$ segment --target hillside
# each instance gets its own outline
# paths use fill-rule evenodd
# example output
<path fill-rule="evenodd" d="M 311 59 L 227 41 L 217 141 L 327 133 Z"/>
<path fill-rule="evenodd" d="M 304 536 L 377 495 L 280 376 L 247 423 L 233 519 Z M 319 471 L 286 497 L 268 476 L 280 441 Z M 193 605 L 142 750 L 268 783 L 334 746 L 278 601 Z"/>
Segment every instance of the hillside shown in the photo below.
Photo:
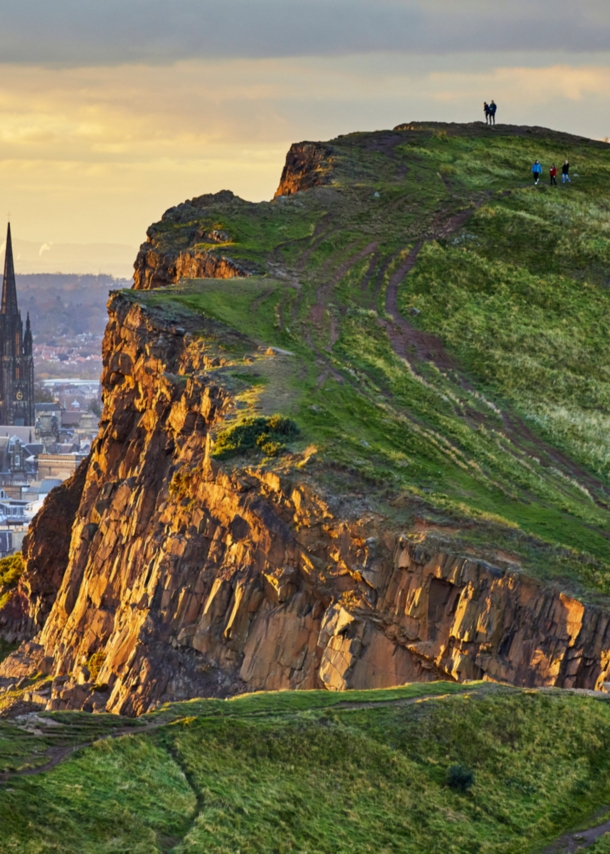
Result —
<path fill-rule="evenodd" d="M 474 125 L 418 124 L 291 147 L 275 200 L 253 205 L 228 192 L 198 197 L 172 208 L 152 227 L 136 261 L 135 289 L 112 295 L 103 351 L 104 414 L 92 454 L 73 479 L 51 494 L 24 545 L 25 571 L 0 610 L 3 638 L 23 645 L 0 666 L 6 688 L 41 674 L 47 677 L 35 700 L 50 710 L 80 709 L 140 715 L 167 701 L 261 690 L 383 688 L 414 681 L 493 679 L 518 685 L 599 688 L 608 680 L 610 566 L 608 441 L 609 391 L 610 146 L 546 129 Z M 535 158 L 561 163 L 568 156 L 573 166 L 571 185 L 532 187 L 528 169 Z"/>
<path fill-rule="evenodd" d="M 171 290 L 138 297 L 147 305 L 188 308 L 221 321 L 259 344 L 272 344 L 295 354 L 239 367 L 244 390 L 239 414 L 282 412 L 294 417 L 336 489 L 342 479 L 346 494 L 362 493 L 374 509 L 390 515 L 392 506 L 412 522 L 472 541 L 493 560 L 503 548 L 533 571 L 607 593 L 609 447 L 605 438 L 610 402 L 610 353 L 606 333 L 610 313 L 609 146 L 535 128 L 498 128 L 493 134 L 483 126 L 412 125 L 393 132 L 349 135 L 324 145 L 306 143 L 293 147 L 274 203 L 253 206 L 227 194 L 196 199 L 168 211 L 151 230 L 136 267 L 136 288 L 181 283 Z M 569 187 L 530 187 L 529 168 L 536 156 L 546 164 L 568 157 L 577 176 Z M 195 278 L 208 265 L 236 278 L 214 283 Z M 213 231 L 228 238 L 219 247 L 209 242 Z"/>
<path fill-rule="evenodd" d="M 600 838 L 593 852 L 607 851 L 607 805 L 610 794 L 610 703 L 560 691 L 524 691 L 498 686 L 435 685 L 342 694 L 319 692 L 250 695 L 227 702 L 211 700 L 172 705 L 133 721 L 110 716 L 60 712 L 26 716 L 0 724 L 0 852 L 40 854 L 62 850 L 63 854 L 165 854 L 245 852 L 401 852 L 405 854 L 526 854 L 574 851 L 576 843 Z"/>

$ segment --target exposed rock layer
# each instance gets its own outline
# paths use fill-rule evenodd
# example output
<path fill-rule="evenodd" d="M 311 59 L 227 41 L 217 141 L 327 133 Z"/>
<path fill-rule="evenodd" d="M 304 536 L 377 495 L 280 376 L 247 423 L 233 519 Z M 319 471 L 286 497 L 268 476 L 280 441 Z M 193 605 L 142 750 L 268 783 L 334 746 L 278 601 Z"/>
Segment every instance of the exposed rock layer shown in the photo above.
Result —
<path fill-rule="evenodd" d="M 205 341 L 167 322 L 129 297 L 114 295 L 104 345 L 104 415 L 90 458 L 69 483 L 52 494 L 28 536 L 23 590 L 29 594 L 31 629 L 42 628 L 34 640 L 0 665 L 0 676 L 15 678 L 35 668 L 54 673 L 49 708 L 103 709 L 137 715 L 163 700 L 264 689 L 382 687 L 414 680 L 492 678 L 520 684 L 595 688 L 606 680 L 610 659 L 610 615 L 564 596 L 524 576 L 455 555 L 442 554 L 433 544 L 418 544 L 375 519 L 342 518 L 331 510 L 303 473 L 282 475 L 270 470 L 221 467 L 209 458 L 208 431 L 232 409 L 232 397 L 207 369 L 213 362 Z"/>
<path fill-rule="evenodd" d="M 292 145 L 287 155 L 279 186 L 274 197 L 293 195 L 298 192 L 326 184 L 330 181 L 332 169 L 332 148 L 318 143 L 303 142 Z"/>
<path fill-rule="evenodd" d="M 251 204 L 238 198 L 231 191 L 222 191 L 216 194 L 206 194 L 171 208 L 164 214 L 160 224 L 149 228 L 147 233 L 148 239 L 141 247 L 134 266 L 134 289 L 147 290 L 178 282 L 182 278 L 229 278 L 252 275 L 255 270 L 244 263 L 231 259 L 223 249 L 214 249 L 214 244 L 230 243 L 230 235 L 220 230 L 212 228 L 202 230 L 196 224 L 186 231 L 187 238 L 186 245 L 179 249 L 169 248 L 164 241 L 165 229 L 177 225 L 188 225 L 197 221 L 202 217 L 216 213 L 219 206 L 227 206 L 231 208 L 248 208 Z M 204 244 L 212 244 L 207 249 Z"/>
<path fill-rule="evenodd" d="M 230 258 L 207 251 L 186 250 L 173 257 L 166 254 L 161 256 L 145 244 L 137 256 L 134 278 L 136 289 L 147 290 L 175 283 L 184 278 L 212 278 L 225 279 L 241 276 L 250 276 L 251 272 Z"/>

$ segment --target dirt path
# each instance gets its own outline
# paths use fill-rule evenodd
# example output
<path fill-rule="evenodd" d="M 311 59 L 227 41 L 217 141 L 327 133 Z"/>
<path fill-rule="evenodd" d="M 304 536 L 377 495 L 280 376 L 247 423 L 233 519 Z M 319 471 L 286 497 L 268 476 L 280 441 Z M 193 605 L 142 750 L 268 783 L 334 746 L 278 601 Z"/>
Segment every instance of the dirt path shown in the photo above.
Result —
<path fill-rule="evenodd" d="M 433 362 L 441 371 L 452 370 L 457 372 L 462 386 L 468 390 L 472 390 L 470 384 L 460 375 L 458 362 L 449 354 L 438 336 L 415 328 L 400 312 L 398 304 L 398 289 L 405 277 L 415 265 L 420 251 L 428 240 L 443 239 L 463 226 L 474 212 L 475 208 L 468 208 L 438 224 L 433 233 L 418 241 L 403 262 L 391 277 L 387 287 L 385 304 L 386 312 L 392 319 L 392 323 L 386 325 L 392 346 L 397 355 L 407 359 L 415 355 L 418 360 Z"/>
<path fill-rule="evenodd" d="M 398 304 L 398 287 L 413 267 L 424 244 L 423 240 L 417 243 L 407 256 L 396 272 L 391 276 L 386 293 L 386 312 L 392 321 L 381 321 L 385 326 L 393 348 L 396 354 L 409 361 L 415 355 L 419 361 L 429 361 L 434 363 L 442 370 L 457 370 L 458 366 L 456 361 L 448 354 L 439 338 L 432 334 L 415 328 L 400 312 Z"/>
<path fill-rule="evenodd" d="M 438 225 L 433 234 L 421 239 L 413 248 L 391 278 L 386 291 L 385 310 L 391 321 L 380 319 L 380 324 L 385 327 L 394 352 L 412 365 L 412 360 L 433 362 L 441 371 L 451 370 L 455 379 L 465 391 L 472 392 L 476 390 L 463 375 L 458 361 L 448 353 L 439 337 L 431 333 L 416 328 L 401 314 L 398 303 L 398 289 L 405 277 L 415 265 L 420 251 L 428 240 L 444 238 L 465 225 L 476 208 L 471 208 L 453 216 Z M 591 491 L 594 502 L 605 509 L 609 504 L 594 493 L 607 493 L 604 484 L 559 450 L 545 442 L 540 436 L 536 436 L 524 421 L 516 415 L 501 411 L 505 435 L 514 446 L 524 453 L 531 453 L 530 444 L 545 452 L 549 461 L 541 460 L 541 465 L 552 465 L 565 470 Z M 473 410 L 468 416 L 480 420 L 480 415 Z M 483 198 L 478 206 L 487 200 Z"/>
<path fill-rule="evenodd" d="M 56 748 L 50 747 L 46 753 L 48 760 L 45 764 L 31 768 L 26 768 L 18 771 L 0 772 L 0 783 L 7 782 L 16 778 L 34 776 L 51 770 L 75 752 L 91 746 L 96 742 L 118 738 L 127 735 L 138 735 L 152 731 L 166 725 L 167 720 L 153 722 L 137 727 L 132 726 L 120 728 L 113 732 L 98 736 L 76 744 Z"/>
<path fill-rule="evenodd" d="M 379 246 L 379 241 L 373 241 L 354 254 L 349 256 L 335 271 L 330 281 L 320 286 L 316 291 L 316 300 L 310 311 L 309 318 L 310 322 L 320 329 L 323 324 L 326 308 L 331 292 L 351 268 L 355 264 L 376 252 Z M 338 338 L 339 332 L 336 319 L 331 313 L 329 336 L 329 342 L 325 349 L 330 351 Z M 369 266 L 375 263 L 374 255 Z"/>
<path fill-rule="evenodd" d="M 565 834 L 549 846 L 543 850 L 542 854 L 575 854 L 575 852 L 589 848 L 598 840 L 607 833 L 610 833 L 610 819 L 607 818 L 610 811 L 610 807 L 606 807 L 601 812 L 605 819 L 603 823 L 584 831 L 571 831 Z"/>
<path fill-rule="evenodd" d="M 476 688 L 465 686 L 464 690 L 443 694 L 422 695 L 408 698 L 398 698 L 390 700 L 362 702 L 341 701 L 328 707 L 329 709 L 338 708 L 345 710 L 351 710 L 402 705 L 407 706 L 437 700 L 444 700 L 456 696 L 468 696 L 485 690 L 484 686 Z"/>

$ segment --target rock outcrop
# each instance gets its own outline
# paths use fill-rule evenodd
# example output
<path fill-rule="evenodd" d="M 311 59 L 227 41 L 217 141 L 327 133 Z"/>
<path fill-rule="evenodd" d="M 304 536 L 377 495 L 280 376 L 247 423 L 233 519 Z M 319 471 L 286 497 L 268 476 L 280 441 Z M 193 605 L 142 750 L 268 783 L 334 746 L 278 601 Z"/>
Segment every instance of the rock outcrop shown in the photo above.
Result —
<path fill-rule="evenodd" d="M 216 228 L 201 229 L 198 223 L 207 213 L 216 215 L 219 208 L 236 209 L 247 209 L 252 206 L 229 191 L 222 191 L 216 194 L 206 194 L 171 208 L 164 214 L 160 224 L 149 228 L 147 234 L 148 239 L 141 247 L 134 265 L 134 289 L 147 290 L 172 284 L 183 278 L 217 278 L 221 279 L 253 275 L 257 270 L 252 265 L 235 260 L 220 247 L 224 244 L 230 244 L 230 235 Z M 165 239 L 167 232 L 173 237 L 172 229 L 176 226 L 187 226 L 182 232 L 183 246 L 170 248 Z"/>
<path fill-rule="evenodd" d="M 337 513 L 301 469 L 284 474 L 259 466 L 237 468 L 217 463 L 210 456 L 210 430 L 230 413 L 234 399 L 209 368 L 219 363 L 203 333 L 187 317 L 179 327 L 127 295 L 115 294 L 110 301 L 110 320 L 104 344 L 104 410 L 100 432 L 88 461 L 62 489 L 53 493 L 27 536 L 25 583 L 36 637 L 0 665 L 0 676 L 15 678 L 37 668 L 54 675 L 48 709 L 79 708 L 138 714 L 165 700 L 266 689 L 383 687 L 415 680 L 491 678 L 520 684 L 595 688 L 606 681 L 610 660 L 610 615 L 569 598 L 517 572 L 440 551 L 432 542 L 418 543 L 379 520 Z"/>
<path fill-rule="evenodd" d="M 240 276 L 246 277 L 252 274 L 247 268 L 228 257 L 209 251 L 198 251 L 194 249 L 188 249 L 172 257 L 165 254 L 161 256 L 155 250 L 144 244 L 137 257 L 134 276 L 134 288 L 142 290 L 148 290 L 178 282 L 181 278 L 211 278 L 226 279 Z"/>
<path fill-rule="evenodd" d="M 321 186 L 330 182 L 333 169 L 332 148 L 318 143 L 304 142 L 292 145 L 288 153 L 278 189 L 274 197 L 288 196 L 317 186 Z"/>
<path fill-rule="evenodd" d="M 23 590 L 18 587 L 3 596 L 0 602 L 0 640 L 11 645 L 31 638 L 34 634 L 34 626 L 29 614 L 29 602 L 27 596 Z"/>

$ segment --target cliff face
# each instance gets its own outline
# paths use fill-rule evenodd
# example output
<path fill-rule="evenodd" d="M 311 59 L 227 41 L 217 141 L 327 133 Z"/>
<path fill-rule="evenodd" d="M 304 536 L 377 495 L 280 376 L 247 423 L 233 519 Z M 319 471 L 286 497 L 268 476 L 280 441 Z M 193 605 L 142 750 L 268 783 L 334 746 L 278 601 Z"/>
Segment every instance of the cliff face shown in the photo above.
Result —
<path fill-rule="evenodd" d="M 330 181 L 333 168 L 332 158 L 333 152 L 332 148 L 318 143 L 303 142 L 292 145 L 288 153 L 281 177 L 280 183 L 275 196 L 287 196 L 323 185 Z"/>
<path fill-rule="evenodd" d="M 219 363 L 186 319 L 180 327 L 122 294 L 110 302 L 110 320 L 104 344 L 104 412 L 100 433 L 87 464 L 47 504 L 33 525 L 26 548 L 32 621 L 42 629 L 35 640 L 0 666 L 0 676 L 19 677 L 36 665 L 55 676 L 48 708 L 85 708 L 137 714 L 164 700 L 266 689 L 385 687 L 415 680 L 491 678 L 526 685 L 597 687 L 607 679 L 610 645 L 610 616 L 561 595 L 520 574 L 437 550 L 375 520 L 337 516 L 303 476 L 279 474 L 259 466 L 238 470 L 222 467 L 209 456 L 208 432 L 234 405 L 230 394 L 207 369 Z"/>
<path fill-rule="evenodd" d="M 145 290 L 166 286 L 185 278 L 230 278 L 251 275 L 256 269 L 246 263 L 236 261 L 229 256 L 222 245 L 231 243 L 231 236 L 220 229 L 201 227 L 201 218 L 217 215 L 218 209 L 238 210 L 252 207 L 229 191 L 222 191 L 216 194 L 206 194 L 169 209 L 164 215 L 159 228 L 152 226 L 147 233 L 148 239 L 141 247 L 134 265 L 134 289 Z M 167 230 L 171 235 L 172 227 L 184 227 L 182 246 L 168 245 Z"/>
<path fill-rule="evenodd" d="M 137 256 L 134 275 L 134 289 L 147 290 L 168 285 L 178 281 L 182 278 L 215 278 L 223 279 L 252 275 L 247 269 L 230 258 L 216 255 L 211 252 L 189 249 L 174 256 L 161 255 L 145 244 Z"/>
<path fill-rule="evenodd" d="M 579 387 L 586 405 L 579 416 L 597 436 L 591 400 L 606 401 L 607 336 L 591 323 L 609 311 L 603 263 L 571 248 L 594 244 L 581 201 L 588 188 L 566 197 L 577 236 L 541 258 L 523 250 L 522 230 L 550 212 L 521 190 L 521 176 L 490 166 L 498 132 L 479 126 L 419 126 L 291 147 L 275 201 L 252 205 L 227 192 L 195 198 L 171 209 L 150 230 L 136 262 L 135 293 L 112 295 L 103 352 L 104 414 L 91 455 L 71 480 L 50 495 L 24 544 L 25 571 L 0 614 L 0 637 L 25 643 L 0 666 L 0 682 L 39 672 L 53 675 L 48 707 L 140 713 L 161 701 L 265 689 L 385 687 L 414 680 L 489 678 L 527 685 L 597 688 L 607 681 L 610 664 L 610 614 L 550 587 L 551 576 L 570 589 L 609 594 L 608 485 L 605 473 L 588 465 L 592 443 L 552 446 L 548 416 L 575 403 L 566 390 Z M 470 336 L 437 335 L 430 318 L 465 317 L 463 303 L 484 292 Z M 526 151 L 536 157 L 542 131 L 514 128 L 502 137 L 512 169 Z M 604 185 L 607 146 L 560 137 L 588 167 Z M 565 340 L 567 317 L 580 343 L 579 360 L 538 348 L 539 341 Z M 495 393 L 515 357 L 520 385 L 536 389 L 536 399 Z M 482 334 L 484 359 L 462 364 L 460 346 Z M 488 273 L 502 239 L 502 256 L 518 274 Z M 524 361 L 521 341 L 530 320 L 538 331 Z M 581 361 L 598 378 L 589 386 L 577 379 Z M 535 432 L 540 406 L 548 404 L 545 436 Z M 512 334 L 500 336 L 496 314 L 511 305 L 503 320 Z M 291 426 L 284 436 L 267 432 L 272 423 Z M 593 287 L 579 288 L 584 264 Z M 543 293 L 545 310 L 530 308 Z M 452 302 L 436 305 L 449 289 Z M 506 191 L 509 173 L 517 192 Z"/>

